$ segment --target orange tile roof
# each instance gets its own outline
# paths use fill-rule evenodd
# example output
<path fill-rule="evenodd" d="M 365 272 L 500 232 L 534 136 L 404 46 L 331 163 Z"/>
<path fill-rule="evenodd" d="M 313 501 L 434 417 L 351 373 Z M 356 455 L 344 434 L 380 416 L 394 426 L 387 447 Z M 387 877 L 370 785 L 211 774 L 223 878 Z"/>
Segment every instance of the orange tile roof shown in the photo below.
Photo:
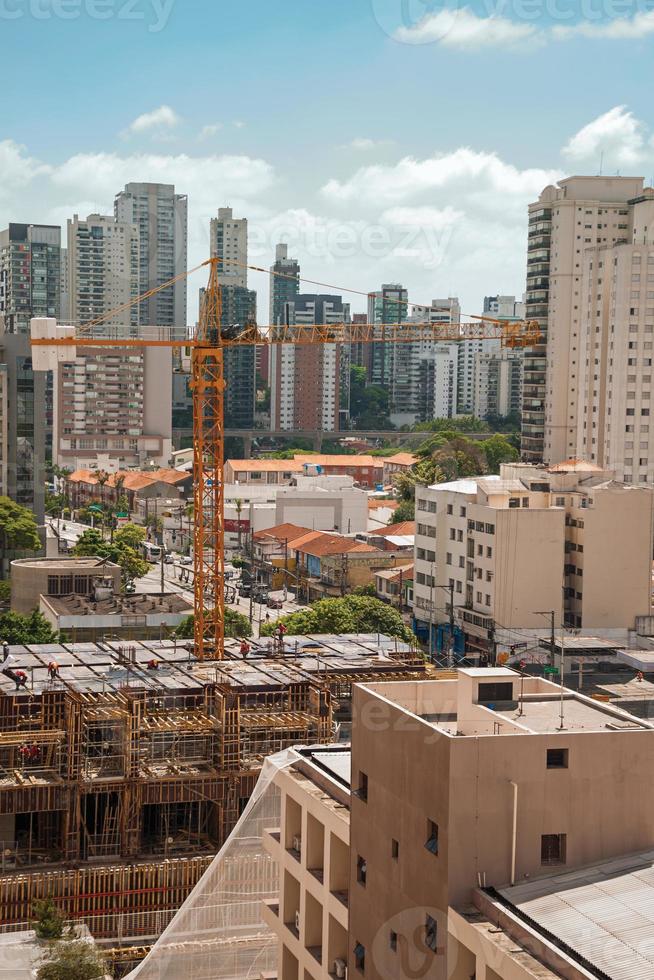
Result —
<path fill-rule="evenodd" d="M 396 463 L 405 466 L 414 466 L 418 461 L 418 457 L 409 453 L 403 453 L 402 452 L 391 456 L 383 458 L 382 462 L 386 464 L 391 464 Z"/>
<path fill-rule="evenodd" d="M 298 550 L 298 548 L 307 543 L 324 534 L 326 532 L 316 531 L 307 531 L 296 538 L 289 541 L 289 550 Z"/>
<path fill-rule="evenodd" d="M 120 471 L 110 474 L 105 484 L 109 487 L 115 487 L 118 480 L 122 478 L 124 488 L 130 490 L 138 490 L 157 482 L 161 482 L 174 485 L 189 478 L 189 473 L 171 469 L 161 469 L 150 471 Z M 86 483 L 94 486 L 99 484 L 98 476 L 99 470 L 81 469 L 71 474 L 68 478 L 69 482 L 80 483 Z"/>
<path fill-rule="evenodd" d="M 370 510 L 381 509 L 389 509 L 393 512 L 399 505 L 399 501 L 390 499 L 369 498 L 368 503 L 368 507 Z"/>
<path fill-rule="evenodd" d="M 416 527 L 416 521 L 403 521 L 375 530 L 374 534 L 383 537 L 391 535 L 415 535 Z"/>
<path fill-rule="evenodd" d="M 292 540 L 311 532 L 310 529 L 289 523 L 285 523 L 274 527 L 256 532 L 253 536 L 254 541 L 263 541 L 270 539 L 280 541 L 288 540 L 290 544 Z"/>
<path fill-rule="evenodd" d="M 316 557 L 320 557 L 355 552 L 378 552 L 378 549 L 358 540 L 333 534 L 320 533 L 316 538 L 298 546 L 296 541 L 294 545 L 294 550 Z"/>

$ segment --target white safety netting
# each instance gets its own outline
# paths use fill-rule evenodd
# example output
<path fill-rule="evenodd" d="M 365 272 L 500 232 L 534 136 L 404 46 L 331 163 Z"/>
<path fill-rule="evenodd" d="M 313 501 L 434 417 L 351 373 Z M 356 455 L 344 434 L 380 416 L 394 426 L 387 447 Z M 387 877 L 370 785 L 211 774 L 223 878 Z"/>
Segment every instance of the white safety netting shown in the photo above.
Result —
<path fill-rule="evenodd" d="M 277 773 L 293 764 L 299 757 L 295 750 L 287 749 L 266 759 L 252 795 L 236 826 L 211 864 L 147 956 L 129 975 L 128 980 L 257 980 L 262 972 L 275 971 L 277 964 L 277 938 L 264 921 L 262 906 L 265 901 L 277 902 L 279 892 L 279 873 L 277 865 L 264 849 L 263 830 L 279 827 L 281 794 L 274 780 Z"/>

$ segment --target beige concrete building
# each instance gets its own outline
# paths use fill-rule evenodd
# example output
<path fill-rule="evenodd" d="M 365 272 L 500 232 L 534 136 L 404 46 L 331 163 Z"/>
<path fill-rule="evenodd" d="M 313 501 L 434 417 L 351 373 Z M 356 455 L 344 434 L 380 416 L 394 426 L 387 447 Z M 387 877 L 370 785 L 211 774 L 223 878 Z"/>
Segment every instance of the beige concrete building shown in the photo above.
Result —
<path fill-rule="evenodd" d="M 503 349 L 499 351 L 482 352 L 477 355 L 475 363 L 474 386 L 473 415 L 481 419 L 493 416 L 505 417 L 512 414 L 520 413 L 522 401 L 522 373 L 524 354 L 521 350 Z"/>
<path fill-rule="evenodd" d="M 435 980 L 530 980 L 653 977 L 650 953 L 653 825 L 647 817 L 654 793 L 641 774 L 650 767 L 654 745 L 654 727 L 614 708 L 543 681 L 502 669 L 462 669 L 451 679 L 364 684 L 354 687 L 352 754 L 335 747 L 299 750 L 299 759 L 274 777 L 281 794 L 280 823 L 263 831 L 265 851 L 279 864 L 279 897 L 264 903 L 264 921 L 277 937 L 279 980 L 424 977 Z"/>
<path fill-rule="evenodd" d="M 121 582 L 121 569 L 118 565 L 103 559 L 94 557 L 74 557 L 70 558 L 43 558 L 19 559 L 11 562 L 11 611 L 25 614 L 40 606 L 40 596 L 53 597 L 73 595 L 89 598 L 94 597 L 97 586 L 108 588 L 115 593 L 119 593 Z"/>
<path fill-rule="evenodd" d="M 97 467 L 113 471 L 122 467 L 142 466 L 150 462 L 167 467 L 172 453 L 172 352 L 165 348 L 148 348 L 126 352 L 86 348 L 72 361 L 58 364 L 53 372 L 53 458 L 58 465 L 73 469 Z"/>
<path fill-rule="evenodd" d="M 137 225 L 128 222 L 116 221 L 113 216 L 93 214 L 82 220 L 76 215 L 68 220 L 66 257 L 68 313 L 71 323 L 82 324 L 115 310 L 139 297 L 139 234 Z M 139 327 L 139 307 L 136 305 L 104 320 L 104 326 Z"/>
<path fill-rule="evenodd" d="M 643 178 L 599 177 L 572 177 L 544 189 L 538 200 L 529 206 L 529 230 L 527 264 L 526 316 L 539 322 L 544 340 L 537 348 L 524 352 L 523 457 L 530 462 L 561 462 L 576 453 L 579 373 L 583 366 L 580 355 L 584 295 L 582 285 L 584 254 L 587 248 L 610 247 L 629 234 L 629 202 L 643 193 Z"/>
<path fill-rule="evenodd" d="M 543 631 L 543 611 L 554 611 L 556 621 L 595 632 L 634 629 L 636 617 L 647 614 L 651 604 L 651 552 L 653 536 L 654 489 L 621 485 L 595 465 L 572 461 L 546 469 L 523 464 L 504 464 L 499 475 L 416 488 L 416 515 L 414 613 L 418 623 L 445 622 L 449 615 L 449 588 L 453 586 L 456 616 L 472 647 L 491 651 L 493 641 L 506 638 L 511 630 Z"/>
<path fill-rule="evenodd" d="M 618 478 L 627 482 L 654 483 L 654 421 L 652 417 L 652 366 L 654 355 L 654 191 L 648 189 L 629 204 L 628 227 L 620 244 L 594 246 L 584 252 L 577 436 L 577 453 L 605 468 L 613 469 Z"/>

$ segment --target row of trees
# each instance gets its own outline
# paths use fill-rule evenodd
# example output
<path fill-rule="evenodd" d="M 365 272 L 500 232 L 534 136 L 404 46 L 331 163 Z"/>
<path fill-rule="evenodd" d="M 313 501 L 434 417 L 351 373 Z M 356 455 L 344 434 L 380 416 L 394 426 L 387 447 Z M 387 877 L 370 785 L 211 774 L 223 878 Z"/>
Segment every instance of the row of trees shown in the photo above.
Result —
<path fill-rule="evenodd" d="M 140 547 L 146 537 L 146 532 L 145 528 L 132 524 L 126 524 L 113 533 L 111 540 L 107 541 L 101 532 L 93 528 L 89 528 L 82 533 L 75 546 L 73 553 L 77 556 L 96 556 L 107 559 L 119 565 L 122 571 L 123 579 L 127 581 L 142 577 L 147 573 L 149 566 L 147 562 L 140 554 Z"/>
<path fill-rule="evenodd" d="M 401 503 L 391 518 L 391 523 L 415 518 L 415 485 L 430 485 L 469 477 L 499 473 L 501 464 L 517 460 L 520 454 L 511 439 L 505 435 L 496 433 L 483 440 L 473 440 L 454 430 L 440 432 L 424 442 L 415 452 L 419 459 L 413 470 L 395 475 L 395 486 Z"/>
<path fill-rule="evenodd" d="M 278 623 L 283 623 L 288 635 L 299 635 L 329 633 L 335 634 L 358 633 L 382 633 L 409 642 L 415 639 L 413 633 L 405 624 L 399 612 L 379 599 L 364 594 L 354 594 L 341 598 L 327 598 L 282 617 L 276 622 L 272 621 L 261 625 L 261 636 L 273 636 Z"/>

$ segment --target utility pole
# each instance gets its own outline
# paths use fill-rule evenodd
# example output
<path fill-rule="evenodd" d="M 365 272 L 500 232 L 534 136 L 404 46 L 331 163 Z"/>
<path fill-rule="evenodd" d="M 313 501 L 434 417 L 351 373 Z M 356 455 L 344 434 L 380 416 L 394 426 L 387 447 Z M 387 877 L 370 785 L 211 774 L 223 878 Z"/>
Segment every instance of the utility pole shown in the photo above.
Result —
<path fill-rule="evenodd" d="M 491 624 L 488 630 L 488 640 L 490 659 L 490 666 L 496 666 L 497 649 L 496 640 L 496 630 L 495 621 L 491 619 Z"/>
<path fill-rule="evenodd" d="M 539 615 L 550 618 L 550 639 L 549 643 L 550 651 L 550 665 L 553 666 L 555 662 L 556 641 L 555 638 L 555 610 L 550 610 L 546 611 L 535 611 L 534 615 Z"/>
<path fill-rule="evenodd" d="M 162 596 L 165 591 L 165 575 L 164 552 L 163 543 L 160 549 L 160 570 L 161 590 Z"/>

